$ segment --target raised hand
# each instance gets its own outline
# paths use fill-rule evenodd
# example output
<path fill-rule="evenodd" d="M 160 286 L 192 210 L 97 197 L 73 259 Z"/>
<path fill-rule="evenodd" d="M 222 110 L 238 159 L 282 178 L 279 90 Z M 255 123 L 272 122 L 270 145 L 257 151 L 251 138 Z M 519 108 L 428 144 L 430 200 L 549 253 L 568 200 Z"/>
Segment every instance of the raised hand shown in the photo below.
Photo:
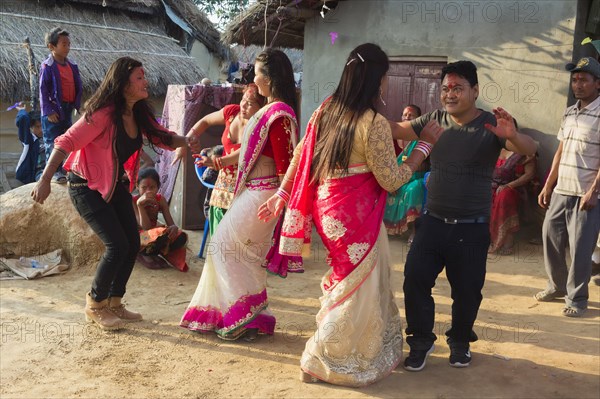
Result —
<path fill-rule="evenodd" d="M 507 139 L 511 139 L 517 136 L 517 129 L 513 118 L 505 109 L 498 107 L 500 108 L 493 109 L 494 116 L 496 117 L 497 125 L 485 124 L 485 128 L 493 132 L 497 136 L 501 138 Z"/>

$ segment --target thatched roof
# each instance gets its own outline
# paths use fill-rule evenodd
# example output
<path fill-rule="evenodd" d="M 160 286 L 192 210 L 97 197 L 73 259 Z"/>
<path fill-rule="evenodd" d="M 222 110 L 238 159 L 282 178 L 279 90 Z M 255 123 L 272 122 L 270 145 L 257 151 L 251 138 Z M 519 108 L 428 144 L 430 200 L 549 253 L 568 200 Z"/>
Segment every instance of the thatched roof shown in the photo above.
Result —
<path fill-rule="evenodd" d="M 232 56 L 237 61 L 248 63 L 253 63 L 260 52 L 264 51 L 262 46 L 252 45 L 245 47 L 239 45 L 231 48 Z M 294 72 L 301 72 L 303 69 L 303 51 L 298 49 L 286 48 L 280 48 L 287 55 L 291 62 Z"/>
<path fill-rule="evenodd" d="M 220 34 L 213 24 L 203 12 L 192 2 L 188 0 L 70 0 L 73 2 L 104 6 L 110 8 L 130 11 L 154 15 L 164 12 L 170 20 L 197 40 L 203 43 L 211 52 L 226 56 L 227 48 L 221 45 L 220 40 Z"/>
<path fill-rule="evenodd" d="M 308 19 L 318 16 L 323 6 L 323 0 L 287 0 L 283 6 L 281 2 L 270 0 L 259 0 L 231 21 L 220 38 L 225 44 L 239 44 L 243 46 L 256 45 L 260 46 L 281 47 L 304 49 L 304 25 Z M 327 6 L 334 10 L 338 0 L 326 1 Z"/>
<path fill-rule="evenodd" d="M 80 69 L 85 92 L 93 92 L 102 80 L 109 65 L 120 56 L 129 55 L 142 61 L 146 69 L 152 95 L 159 96 L 165 94 L 168 84 L 189 84 L 198 82 L 206 75 L 182 46 L 187 46 L 186 37 L 190 35 L 197 39 L 204 36 L 203 44 L 212 43 L 212 48 L 222 49 L 214 25 L 197 9 L 177 21 L 172 21 L 180 12 L 184 12 L 191 2 L 187 0 L 78 0 L 57 2 L 52 0 L 25 0 L 17 2 L 0 2 L 0 67 L 3 71 L 0 75 L 1 99 L 13 101 L 29 98 L 29 77 L 27 52 L 22 45 L 25 37 L 29 37 L 37 63 L 36 70 L 49 53 L 44 40 L 44 34 L 59 25 L 70 33 L 71 47 L 69 58 L 77 62 Z"/>
<path fill-rule="evenodd" d="M 212 52 L 220 55 L 225 60 L 228 56 L 228 47 L 222 44 L 220 38 L 220 34 L 213 24 L 208 18 L 195 4 L 188 0 L 163 0 L 167 13 L 173 22 L 178 24 L 184 30 L 194 37 L 197 40 L 201 42 Z M 169 9 L 173 10 L 175 15 L 169 13 Z"/>
<path fill-rule="evenodd" d="M 106 7 L 130 11 L 134 11 L 140 13 L 150 14 L 154 14 L 155 10 L 160 6 L 162 0 L 123 0 L 119 1 L 115 0 L 72 0 L 69 2 L 75 3 L 79 3 L 95 5 L 99 5 Z"/>

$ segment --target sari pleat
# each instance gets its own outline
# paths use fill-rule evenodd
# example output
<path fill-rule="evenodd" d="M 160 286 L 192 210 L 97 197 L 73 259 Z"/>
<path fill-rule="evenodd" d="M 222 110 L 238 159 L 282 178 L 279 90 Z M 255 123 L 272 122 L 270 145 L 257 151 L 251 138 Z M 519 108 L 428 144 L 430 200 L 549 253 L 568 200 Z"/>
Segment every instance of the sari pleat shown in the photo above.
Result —
<path fill-rule="evenodd" d="M 364 386 L 377 381 L 391 373 L 402 359 L 402 329 L 399 311 L 394 301 L 390 280 L 391 274 L 387 236 L 382 220 L 386 194 L 378 184 L 371 172 L 335 179 L 329 179 L 318 188 L 313 208 L 313 219 L 317 230 L 329 254 L 327 260 L 330 268 L 322 279 L 321 309 L 317 315 L 317 330 L 307 343 L 301 359 L 301 368 L 306 372 L 329 383 L 347 386 Z"/>

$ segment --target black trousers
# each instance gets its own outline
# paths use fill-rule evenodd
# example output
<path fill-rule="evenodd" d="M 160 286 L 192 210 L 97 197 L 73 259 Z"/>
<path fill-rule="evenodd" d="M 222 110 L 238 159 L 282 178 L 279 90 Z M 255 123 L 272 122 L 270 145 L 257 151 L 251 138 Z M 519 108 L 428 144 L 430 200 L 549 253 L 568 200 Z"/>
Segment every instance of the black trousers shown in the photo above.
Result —
<path fill-rule="evenodd" d="M 105 251 L 98 264 L 92 286 L 91 295 L 94 300 L 99 302 L 109 297 L 123 297 L 126 291 L 126 286 L 134 266 L 137 255 L 140 249 L 140 239 L 131 196 L 123 183 L 118 183 L 110 202 L 105 202 L 100 193 L 85 186 L 79 187 L 69 187 L 69 193 L 72 201 L 78 212 L 105 245 Z"/>
<path fill-rule="evenodd" d="M 485 281 L 487 253 L 490 242 L 489 223 L 471 224 L 449 224 L 428 215 L 422 215 L 415 224 L 416 233 L 407 257 L 404 274 L 404 287 L 407 343 L 414 349 L 427 349 L 437 338 L 434 331 L 435 304 L 431 293 L 438 275 L 446 266 L 446 274 L 451 287 L 452 307 L 452 324 L 446 335 L 456 342 L 472 342 L 478 338 L 472 330 L 482 298 L 481 291 Z"/>

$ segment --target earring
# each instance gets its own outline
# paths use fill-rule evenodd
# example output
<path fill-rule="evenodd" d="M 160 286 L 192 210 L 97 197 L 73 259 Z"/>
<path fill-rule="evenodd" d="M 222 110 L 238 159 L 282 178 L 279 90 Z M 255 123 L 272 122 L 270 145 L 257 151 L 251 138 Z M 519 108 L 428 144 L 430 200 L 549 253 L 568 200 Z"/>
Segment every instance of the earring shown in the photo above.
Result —
<path fill-rule="evenodd" d="M 384 90 L 380 89 L 380 100 L 384 106 L 388 106 L 387 105 L 382 95 L 383 91 Z"/>

